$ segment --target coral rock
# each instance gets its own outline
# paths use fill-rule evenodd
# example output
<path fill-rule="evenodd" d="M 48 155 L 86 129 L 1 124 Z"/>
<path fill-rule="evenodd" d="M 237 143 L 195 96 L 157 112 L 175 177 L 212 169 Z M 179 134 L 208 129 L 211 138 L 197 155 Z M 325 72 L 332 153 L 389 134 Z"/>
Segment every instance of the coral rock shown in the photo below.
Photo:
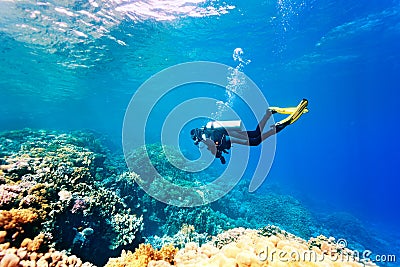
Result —
<path fill-rule="evenodd" d="M 27 248 L 19 248 L 16 253 L 18 257 L 22 260 L 26 258 L 28 253 L 26 249 Z"/>
<path fill-rule="evenodd" d="M 3 243 L 5 240 L 5 236 L 6 238 L 7 232 L 5 231 L 0 231 L 0 243 Z"/>
<path fill-rule="evenodd" d="M 156 261 L 153 260 L 149 262 L 148 267 L 168 267 L 173 266 L 171 265 L 167 262 L 162 260 Z"/>
<path fill-rule="evenodd" d="M 3 258 L 0 263 L 0 267 L 18 267 L 19 265 L 20 259 L 17 255 L 13 254 L 6 254 Z"/>
<path fill-rule="evenodd" d="M 22 241 L 21 246 L 22 247 L 26 247 L 28 251 L 32 251 L 31 252 L 39 250 L 40 247 L 44 241 L 44 234 L 40 234 L 37 236 L 32 240 L 28 238 L 26 238 Z"/>
<path fill-rule="evenodd" d="M 48 267 L 49 265 L 47 261 L 44 259 L 42 258 L 38 260 L 36 264 L 37 267 Z"/>

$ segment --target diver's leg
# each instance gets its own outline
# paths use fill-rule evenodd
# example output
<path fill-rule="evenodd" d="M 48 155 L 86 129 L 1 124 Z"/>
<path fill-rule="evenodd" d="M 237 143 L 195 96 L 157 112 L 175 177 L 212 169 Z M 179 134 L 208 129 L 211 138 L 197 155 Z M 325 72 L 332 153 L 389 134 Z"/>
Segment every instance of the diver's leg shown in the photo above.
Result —
<path fill-rule="evenodd" d="M 255 131 L 259 131 L 261 136 L 261 134 L 264 129 L 267 122 L 271 116 L 272 114 L 271 110 L 267 109 L 266 113 L 265 114 L 259 123 L 257 127 L 257 130 Z"/>
<path fill-rule="evenodd" d="M 241 138 L 237 138 L 230 136 L 230 140 L 232 144 L 233 143 L 250 146 L 256 146 L 258 145 L 266 139 L 271 136 L 277 133 L 277 131 L 275 128 L 275 126 L 271 126 L 273 127 L 268 131 L 264 133 L 260 136 L 253 138 L 244 138 L 246 139 Z"/>
<path fill-rule="evenodd" d="M 272 125 L 270 130 L 266 132 L 261 135 L 261 140 L 263 141 L 267 139 L 269 137 L 277 133 L 277 131 L 275 127 L 275 124 L 273 127 Z"/>
<path fill-rule="evenodd" d="M 258 146 L 262 141 L 262 136 L 257 136 L 259 137 L 252 138 L 248 138 L 244 139 L 240 138 L 230 137 L 231 144 L 232 143 L 234 143 L 242 145 L 251 146 Z"/>
<path fill-rule="evenodd" d="M 272 136 L 279 132 L 287 126 L 288 125 L 272 125 L 270 130 L 269 130 L 266 132 L 261 134 L 261 136 L 253 137 L 245 139 L 246 140 L 242 139 L 233 138 L 232 137 L 231 142 L 234 143 L 251 146 L 256 146 L 271 136 Z"/>
<path fill-rule="evenodd" d="M 256 146 L 258 145 L 269 137 L 276 134 L 277 133 L 284 129 L 290 123 L 286 123 L 280 124 L 276 123 L 276 124 L 271 126 L 271 129 L 264 133 L 260 134 L 258 134 L 260 130 L 260 133 L 265 127 L 266 123 L 272 114 L 272 112 L 268 110 L 267 111 L 263 118 L 260 122 L 258 126 L 256 131 L 247 131 L 242 132 L 234 131 L 237 135 L 231 137 L 231 142 L 234 143 L 251 146 Z M 245 134 L 243 139 L 243 133 Z"/>
<path fill-rule="evenodd" d="M 282 124 L 277 123 L 274 125 L 272 125 L 270 130 L 266 132 L 261 135 L 261 140 L 263 141 L 269 137 L 275 134 L 276 134 L 282 130 L 287 126 L 290 124 L 286 123 Z"/>
<path fill-rule="evenodd" d="M 229 131 L 229 135 L 233 137 L 245 140 L 253 138 L 258 138 L 262 135 L 262 131 L 264 130 L 266 124 L 270 117 L 271 117 L 272 113 L 270 110 L 267 110 L 265 114 L 257 126 L 256 130 L 252 131 Z"/>
<path fill-rule="evenodd" d="M 238 138 L 230 136 L 230 140 L 232 144 L 233 143 L 243 145 L 249 145 L 249 143 L 248 138 L 242 139 L 244 138 Z"/>
<path fill-rule="evenodd" d="M 230 130 L 228 133 L 230 137 L 238 138 L 240 139 L 247 140 L 248 138 L 247 132 L 245 131 Z"/>
<path fill-rule="evenodd" d="M 272 113 L 268 108 L 265 114 L 257 126 L 256 130 L 252 131 L 247 131 L 247 136 L 250 138 L 258 138 L 262 135 L 262 131 L 264 130 L 266 124 L 270 117 L 271 117 Z"/>

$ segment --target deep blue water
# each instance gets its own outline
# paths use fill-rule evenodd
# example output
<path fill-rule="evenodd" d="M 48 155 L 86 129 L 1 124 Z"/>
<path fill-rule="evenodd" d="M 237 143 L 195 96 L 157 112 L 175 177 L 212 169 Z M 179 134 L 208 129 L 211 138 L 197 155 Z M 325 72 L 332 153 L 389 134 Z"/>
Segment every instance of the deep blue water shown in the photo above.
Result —
<path fill-rule="evenodd" d="M 24 127 L 67 130 L 76 129 L 91 129 L 108 135 L 116 145 L 120 145 L 123 119 L 126 107 L 137 88 L 148 78 L 164 68 L 188 61 L 214 61 L 235 67 L 237 63 L 232 58 L 233 49 L 240 47 L 251 62 L 243 70 L 261 89 L 271 105 L 278 106 L 296 105 L 301 98 L 308 98 L 310 112 L 278 136 L 275 160 L 267 179 L 256 194 L 268 194 L 266 185 L 276 184 L 287 193 L 295 195 L 317 211 L 348 211 L 378 231 L 389 235 L 398 234 L 400 227 L 398 209 L 400 202 L 398 164 L 400 160 L 400 144 L 398 140 L 398 107 L 400 74 L 400 4 L 398 0 L 344 1 L 322 0 L 233 1 L 204 3 L 198 6 L 236 6 L 223 15 L 198 17 L 167 11 L 175 16 L 171 21 L 156 17 L 116 15 L 112 24 L 101 20 L 90 20 L 78 11 L 86 10 L 94 14 L 100 10 L 72 1 L 63 8 L 75 13 L 73 17 L 55 10 L 57 3 L 42 5 L 20 2 L 0 2 L 0 73 L 1 103 L 0 130 L 20 129 Z M 185 92 L 187 99 L 196 94 L 190 89 Z M 118 8 L 116 4 L 103 8 L 109 11 Z M 101 35 L 93 32 L 102 27 L 106 29 Z M 33 10 L 39 10 L 41 15 L 32 15 Z M 189 139 L 186 149 L 193 149 Z M 86 26 L 81 22 L 81 18 L 92 26 Z M 67 26 L 58 26 L 57 22 L 65 22 Z"/>

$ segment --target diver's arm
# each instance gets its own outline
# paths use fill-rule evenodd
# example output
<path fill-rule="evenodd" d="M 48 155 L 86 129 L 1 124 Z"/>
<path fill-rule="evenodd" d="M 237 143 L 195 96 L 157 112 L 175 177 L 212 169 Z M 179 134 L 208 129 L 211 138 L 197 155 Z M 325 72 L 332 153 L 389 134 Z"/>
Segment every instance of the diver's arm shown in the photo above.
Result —
<path fill-rule="evenodd" d="M 202 141 L 205 145 L 206 145 L 208 150 L 214 155 L 216 155 L 217 151 L 217 148 L 215 144 L 211 139 L 208 138 Z"/>

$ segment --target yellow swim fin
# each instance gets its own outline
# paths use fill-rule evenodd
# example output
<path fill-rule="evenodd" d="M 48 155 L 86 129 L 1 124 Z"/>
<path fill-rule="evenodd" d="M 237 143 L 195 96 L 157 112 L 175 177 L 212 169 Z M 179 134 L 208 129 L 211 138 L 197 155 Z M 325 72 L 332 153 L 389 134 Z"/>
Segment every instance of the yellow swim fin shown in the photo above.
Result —
<path fill-rule="evenodd" d="M 287 115 L 294 113 L 297 109 L 297 107 L 287 107 L 283 108 L 277 107 L 269 107 L 268 109 L 274 113 L 285 114 L 289 114 Z M 307 113 L 308 111 L 308 110 L 306 107 L 303 111 L 303 113 Z"/>
<path fill-rule="evenodd" d="M 297 107 L 293 108 L 293 110 L 295 110 L 291 113 L 289 113 L 290 115 L 284 119 L 278 122 L 277 124 L 282 125 L 286 125 L 291 124 L 298 120 L 301 116 L 303 114 L 307 112 L 308 112 L 307 105 L 308 105 L 308 101 L 307 99 L 303 99 L 299 104 Z M 288 108 L 290 109 L 285 110 L 285 112 L 292 109 L 292 108 Z M 281 114 L 285 114 L 287 113 L 283 113 Z"/>

